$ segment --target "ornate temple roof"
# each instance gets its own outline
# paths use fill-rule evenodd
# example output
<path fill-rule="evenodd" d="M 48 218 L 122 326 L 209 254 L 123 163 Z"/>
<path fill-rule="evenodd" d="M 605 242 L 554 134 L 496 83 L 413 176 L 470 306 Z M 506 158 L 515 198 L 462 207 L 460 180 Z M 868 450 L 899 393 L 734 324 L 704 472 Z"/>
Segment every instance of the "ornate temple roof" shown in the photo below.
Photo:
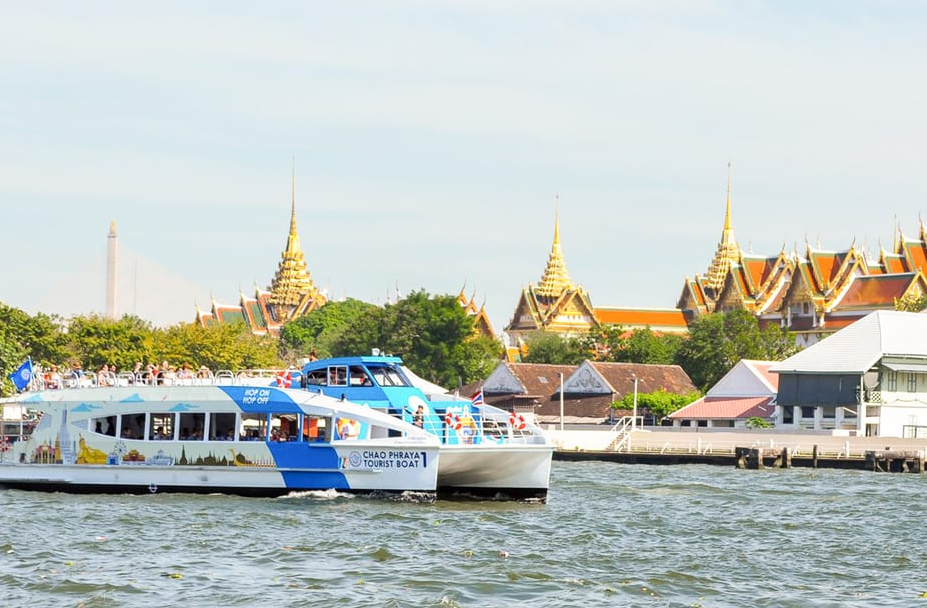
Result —
<path fill-rule="evenodd" d="M 562 253 L 559 234 L 559 208 L 555 216 L 554 238 L 548 261 L 540 282 L 534 290 L 535 294 L 546 297 L 558 297 L 566 290 L 576 288 L 569 276 Z"/>

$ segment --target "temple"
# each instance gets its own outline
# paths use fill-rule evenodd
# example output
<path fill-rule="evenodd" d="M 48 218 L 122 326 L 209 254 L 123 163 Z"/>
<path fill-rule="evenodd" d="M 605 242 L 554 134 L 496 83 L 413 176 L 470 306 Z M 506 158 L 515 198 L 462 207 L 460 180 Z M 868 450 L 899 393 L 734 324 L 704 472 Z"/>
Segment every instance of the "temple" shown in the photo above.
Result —
<path fill-rule="evenodd" d="M 481 336 L 489 337 L 493 339 L 497 339 L 485 308 L 485 302 L 478 308 L 475 303 L 475 294 L 468 299 L 465 294 L 465 284 L 458 295 L 457 300 L 460 305 L 464 308 L 468 316 L 473 317 L 474 327 L 474 332 Z"/>
<path fill-rule="evenodd" d="M 303 252 L 301 248 L 297 229 L 295 199 L 295 182 L 294 178 L 290 225 L 285 248 L 270 287 L 266 291 L 255 286 L 254 297 L 247 297 L 244 292 L 240 292 L 238 304 L 220 304 L 213 300 L 209 311 L 203 311 L 197 306 L 196 321 L 204 327 L 219 323 L 244 322 L 255 335 L 268 334 L 277 335 L 283 325 L 320 307 L 327 301 L 326 295 L 316 287 L 308 270 Z"/>
<path fill-rule="evenodd" d="M 855 242 L 846 250 L 828 250 L 806 242 L 803 252 L 796 249 L 787 253 L 784 248 L 774 255 L 765 256 L 744 252 L 735 241 L 731 219 L 730 185 L 728 187 L 727 206 L 721 240 L 707 273 L 686 280 L 676 306 L 688 320 L 710 313 L 744 309 L 754 314 L 763 325 L 775 324 L 791 332 L 799 345 L 807 346 L 876 310 L 893 309 L 915 301 L 927 292 L 927 231 L 922 221 L 917 237 L 906 237 L 897 226 L 892 251 L 881 249 L 877 258 L 871 258 L 863 248 L 857 248 Z"/>
<path fill-rule="evenodd" d="M 506 351 L 506 358 L 511 361 L 517 360 L 526 353 L 525 340 L 531 334 L 537 332 L 548 332 L 566 336 L 582 335 L 601 325 L 619 325 L 629 330 L 648 328 L 657 333 L 686 333 L 688 320 L 680 309 L 607 307 L 594 307 L 587 291 L 572 281 L 566 268 L 560 240 L 559 209 L 555 218 L 553 242 L 546 266 L 539 284 L 530 284 L 523 289 L 511 321 L 505 330 L 510 342 Z"/>
<path fill-rule="evenodd" d="M 529 335 L 539 331 L 551 332 L 563 335 L 581 335 L 599 324 L 588 293 L 580 286 L 572 282 L 566 267 L 560 241 L 558 208 L 555 218 L 553 242 L 546 266 L 538 285 L 531 284 L 523 288 L 512 319 L 505 330 L 511 341 L 520 343 Z"/>
<path fill-rule="evenodd" d="M 773 255 L 759 255 L 742 250 L 735 237 L 732 216 L 730 163 L 724 217 L 720 241 L 705 273 L 686 278 L 675 308 L 653 309 L 610 307 L 593 307 L 588 293 L 569 278 L 561 248 L 558 211 L 555 220 L 553 244 L 540 282 L 523 288 L 511 321 L 505 330 L 509 338 L 506 357 L 512 362 L 525 354 L 525 339 L 534 332 L 548 332 L 566 336 L 577 336 L 603 325 L 616 325 L 631 330 L 647 327 L 656 333 L 685 333 L 690 322 L 702 315 L 733 310 L 747 310 L 756 316 L 761 326 L 775 325 L 792 332 L 798 345 L 807 346 L 876 310 L 895 309 L 917 303 L 927 292 L 927 228 L 921 220 L 917 236 L 906 236 L 897 225 L 892 250 L 880 249 L 877 257 L 871 256 L 854 242 L 846 250 L 831 250 L 805 243 L 804 249 L 787 252 L 785 247 Z"/>

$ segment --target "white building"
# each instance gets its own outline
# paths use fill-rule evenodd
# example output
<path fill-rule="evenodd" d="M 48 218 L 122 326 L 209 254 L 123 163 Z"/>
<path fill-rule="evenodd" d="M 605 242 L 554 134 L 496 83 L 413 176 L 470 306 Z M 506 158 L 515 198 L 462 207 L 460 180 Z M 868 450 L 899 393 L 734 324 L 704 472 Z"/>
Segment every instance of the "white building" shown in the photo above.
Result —
<path fill-rule="evenodd" d="M 776 425 L 796 429 L 835 430 L 857 435 L 913 438 L 927 437 L 927 314 L 880 310 L 876 311 L 771 368 L 771 372 L 779 374 Z"/>
<path fill-rule="evenodd" d="M 699 399 L 669 415 L 674 427 L 733 428 L 745 428 L 747 420 L 756 417 L 774 423 L 776 408 L 774 404 L 777 392 L 778 376 L 768 371 L 776 362 L 748 360 L 740 361 Z"/>

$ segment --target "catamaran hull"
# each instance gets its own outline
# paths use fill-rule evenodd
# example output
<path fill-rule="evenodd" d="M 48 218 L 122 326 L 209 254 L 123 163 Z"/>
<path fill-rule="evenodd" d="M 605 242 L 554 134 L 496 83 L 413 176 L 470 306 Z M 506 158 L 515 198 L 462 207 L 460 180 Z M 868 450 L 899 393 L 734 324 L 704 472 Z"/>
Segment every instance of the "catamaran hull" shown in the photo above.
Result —
<path fill-rule="evenodd" d="M 504 444 L 500 445 L 451 445 L 441 447 L 437 483 L 439 496 L 451 496 L 455 495 L 546 500 L 549 484 L 553 448 L 549 445 Z"/>
<path fill-rule="evenodd" d="M 165 492 L 195 493 L 199 494 L 220 493 L 248 496 L 280 496 L 295 492 L 315 490 L 335 490 L 353 493 L 400 493 L 406 491 L 435 493 L 435 473 L 424 468 L 421 475 L 411 477 L 406 470 L 402 475 L 376 468 L 352 470 L 251 468 L 245 467 L 213 467 L 138 465 L 1 464 L 0 469 L 0 488 L 78 493 L 124 493 L 143 494 Z M 438 456 L 436 451 L 429 458 L 437 460 Z"/>

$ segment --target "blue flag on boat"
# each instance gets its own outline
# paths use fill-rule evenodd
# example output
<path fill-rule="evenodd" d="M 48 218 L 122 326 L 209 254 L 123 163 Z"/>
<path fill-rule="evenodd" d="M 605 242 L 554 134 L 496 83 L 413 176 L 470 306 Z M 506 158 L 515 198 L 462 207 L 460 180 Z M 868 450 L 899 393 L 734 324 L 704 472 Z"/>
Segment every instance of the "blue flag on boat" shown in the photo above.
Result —
<path fill-rule="evenodd" d="M 22 391 L 29 385 L 33 377 L 33 370 L 31 358 L 29 358 L 17 368 L 18 369 L 8 376 L 10 377 L 17 390 Z"/>

